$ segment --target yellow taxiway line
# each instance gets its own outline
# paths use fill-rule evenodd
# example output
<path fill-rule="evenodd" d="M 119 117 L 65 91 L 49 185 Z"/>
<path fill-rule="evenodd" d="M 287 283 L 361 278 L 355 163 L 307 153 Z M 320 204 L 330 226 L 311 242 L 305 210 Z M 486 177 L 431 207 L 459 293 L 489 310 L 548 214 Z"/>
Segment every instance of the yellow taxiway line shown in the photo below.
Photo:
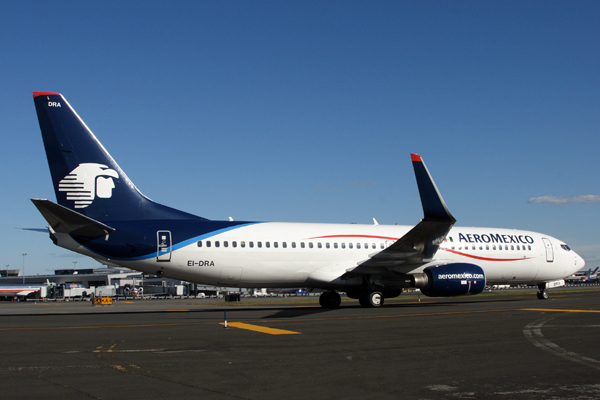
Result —
<path fill-rule="evenodd" d="M 552 312 L 558 312 L 577 313 L 600 313 L 600 310 L 583 310 L 563 309 L 554 309 L 550 308 L 546 309 L 542 308 L 529 308 L 525 309 L 521 309 L 521 310 L 526 311 L 531 311 Z"/>
<path fill-rule="evenodd" d="M 299 334 L 299 332 L 290 331 L 286 330 L 271 328 L 255 325 L 248 324 L 239 322 L 231 322 L 226 325 L 229 327 L 233 327 L 253 331 L 275 335 Z M 221 323 L 221 325 L 225 325 L 225 323 Z"/>

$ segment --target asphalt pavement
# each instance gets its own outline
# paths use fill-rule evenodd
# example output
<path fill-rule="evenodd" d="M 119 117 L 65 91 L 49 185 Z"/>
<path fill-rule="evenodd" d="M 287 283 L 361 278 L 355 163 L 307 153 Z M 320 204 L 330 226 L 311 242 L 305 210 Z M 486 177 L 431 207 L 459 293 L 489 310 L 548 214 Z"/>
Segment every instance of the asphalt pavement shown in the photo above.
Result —
<path fill-rule="evenodd" d="M 120 301 L 111 306 L 93 307 L 89 302 L 33 303 L 0 303 L 0 391 L 2 399 L 195 399 L 488 399 L 600 399 L 600 346 L 596 343 L 600 326 L 600 290 L 552 290 L 550 300 L 538 300 L 533 292 L 485 293 L 477 296 L 447 299 L 407 297 L 388 300 L 384 308 L 362 309 L 356 301 L 344 301 L 340 310 L 321 310 L 316 298 L 244 299 L 239 303 L 229 305 L 218 299 L 196 299 L 153 301 Z M 226 314 L 228 329 L 223 326 Z"/>

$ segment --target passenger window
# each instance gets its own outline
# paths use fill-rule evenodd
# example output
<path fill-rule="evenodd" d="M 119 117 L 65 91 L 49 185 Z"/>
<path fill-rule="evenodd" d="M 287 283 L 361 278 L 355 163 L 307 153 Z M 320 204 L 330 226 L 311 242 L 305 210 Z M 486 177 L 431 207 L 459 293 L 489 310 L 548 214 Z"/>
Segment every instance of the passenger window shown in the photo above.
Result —
<path fill-rule="evenodd" d="M 206 241 L 206 247 L 211 247 L 211 241 Z"/>
<path fill-rule="evenodd" d="M 489 245 L 486 245 L 486 250 L 489 250 Z"/>
<path fill-rule="evenodd" d="M 528 249 L 531 250 L 532 250 L 531 245 L 528 245 Z"/>
<path fill-rule="evenodd" d="M 292 247 L 292 248 L 296 248 L 296 243 L 294 242 L 291 243 Z"/>
<path fill-rule="evenodd" d="M 257 246 L 258 248 L 262 248 L 262 243 L 260 240 L 258 243 L 257 241 Z"/>
<path fill-rule="evenodd" d="M 249 247 L 252 248 L 254 247 L 254 243 L 252 242 L 253 241 L 249 242 Z"/>
<path fill-rule="evenodd" d="M 220 247 L 220 242 L 219 241 L 215 241 L 215 247 Z"/>
<path fill-rule="evenodd" d="M 274 242 L 274 248 L 278 248 L 278 242 Z"/>
<path fill-rule="evenodd" d="M 318 248 L 322 248 L 322 244 L 320 241 L 318 244 Z"/>
<path fill-rule="evenodd" d="M 345 243 L 341 243 L 341 248 L 344 249 L 346 248 L 346 244 Z M 337 247 L 337 242 L 335 245 L 336 249 Z"/>
<path fill-rule="evenodd" d="M 384 243 L 381 243 L 380 245 L 381 249 L 384 249 L 385 247 Z"/>
<path fill-rule="evenodd" d="M 266 242 L 266 244 L 265 242 L 266 248 L 270 248 L 270 242 Z"/>
<path fill-rule="evenodd" d="M 237 242 L 235 241 L 232 242 L 232 247 L 236 248 L 237 246 Z"/>
<path fill-rule="evenodd" d="M 228 241 L 224 241 L 224 247 L 228 247 Z"/>
<path fill-rule="evenodd" d="M 202 241 L 198 241 L 197 243 L 197 247 L 202 247 Z"/>
<path fill-rule="evenodd" d="M 305 248 L 305 243 L 303 242 L 301 242 L 301 248 Z"/>
<path fill-rule="evenodd" d="M 313 248 L 313 244 L 311 241 L 309 244 L 309 248 Z"/>
<path fill-rule="evenodd" d="M 240 244 L 242 248 L 245 248 L 245 241 L 242 241 Z"/>

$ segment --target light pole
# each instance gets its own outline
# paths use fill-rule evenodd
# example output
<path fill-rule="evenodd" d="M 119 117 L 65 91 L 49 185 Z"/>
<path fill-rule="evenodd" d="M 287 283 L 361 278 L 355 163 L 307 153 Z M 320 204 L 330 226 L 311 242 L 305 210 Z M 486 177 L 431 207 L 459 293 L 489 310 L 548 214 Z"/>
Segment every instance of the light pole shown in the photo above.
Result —
<path fill-rule="evenodd" d="M 25 257 L 27 254 L 28 253 L 24 253 L 22 254 L 23 258 L 23 285 L 25 282 Z"/>

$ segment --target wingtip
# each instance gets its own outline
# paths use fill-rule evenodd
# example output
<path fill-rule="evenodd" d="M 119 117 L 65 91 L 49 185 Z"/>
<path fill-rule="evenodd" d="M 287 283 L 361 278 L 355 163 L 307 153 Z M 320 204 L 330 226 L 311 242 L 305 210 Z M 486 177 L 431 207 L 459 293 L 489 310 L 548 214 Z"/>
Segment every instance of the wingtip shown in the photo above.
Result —
<path fill-rule="evenodd" d="M 418 162 L 422 162 L 422 159 L 420 155 L 411 153 L 411 159 L 414 163 L 415 161 Z"/>

